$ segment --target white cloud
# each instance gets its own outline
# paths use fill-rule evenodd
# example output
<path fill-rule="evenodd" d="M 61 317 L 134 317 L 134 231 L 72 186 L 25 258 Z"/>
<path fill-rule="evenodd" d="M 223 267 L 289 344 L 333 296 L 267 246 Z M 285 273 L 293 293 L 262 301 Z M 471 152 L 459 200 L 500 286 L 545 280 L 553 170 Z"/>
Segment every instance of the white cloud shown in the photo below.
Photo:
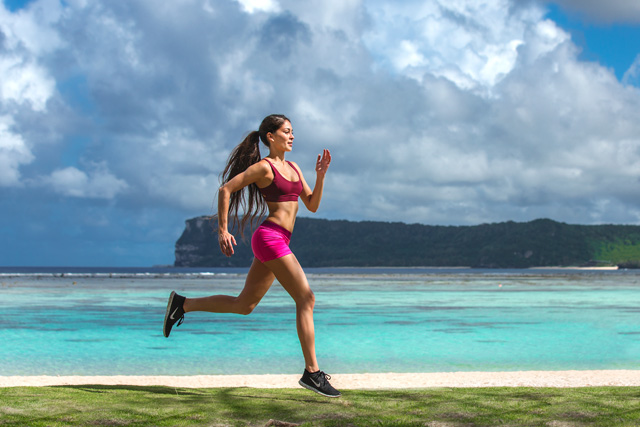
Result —
<path fill-rule="evenodd" d="M 0 4 L 0 186 L 23 186 L 20 167 L 34 162 L 35 158 L 34 143 L 24 134 L 23 129 L 37 127 L 37 123 L 25 126 L 20 111 L 25 116 L 32 112 L 46 114 L 47 104 L 55 93 L 55 81 L 40 60 L 41 56 L 50 53 L 62 45 L 56 31 L 52 29 L 52 24 L 59 18 L 60 12 L 59 2 L 52 0 L 43 0 L 18 13 L 11 13 L 5 9 L 4 4 Z"/>
<path fill-rule="evenodd" d="M 241 4 L 243 8 L 247 13 L 264 12 L 278 12 L 280 9 L 278 2 L 274 0 L 236 0 Z"/>
<path fill-rule="evenodd" d="M 91 170 L 87 173 L 74 167 L 69 167 L 53 171 L 49 177 L 45 177 L 41 179 L 42 183 L 53 188 L 55 192 L 66 196 L 84 198 L 113 199 L 117 195 L 127 189 L 128 185 L 125 181 L 116 177 L 109 171 L 104 163 L 93 164 Z"/>
<path fill-rule="evenodd" d="M 41 0 L 30 4 L 28 8 L 12 13 L 5 9 L 4 5 L 0 5 L 0 29 L 6 38 L 4 46 L 12 50 L 22 49 L 36 56 L 51 52 L 63 46 L 62 40 L 54 27 L 61 17 L 63 10 L 59 0 Z"/>
<path fill-rule="evenodd" d="M 552 52 L 565 43 L 569 42 L 570 38 L 569 34 L 564 31 L 552 21 L 547 19 L 536 22 L 528 28 L 525 33 L 526 37 L 526 42 L 522 50 L 526 50 L 526 55 L 523 61 L 531 63 L 540 59 L 544 56 Z"/>
<path fill-rule="evenodd" d="M 8 116 L 0 116 L 0 186 L 15 186 L 20 184 L 20 177 L 19 166 L 33 162 L 34 157 L 32 153 L 21 136 L 11 131 L 11 127 L 14 121 Z"/>
<path fill-rule="evenodd" d="M 315 158 L 324 146 L 332 150 L 333 161 L 326 183 L 319 217 L 449 224 L 465 224 L 546 217 L 573 223 L 640 223 L 640 199 L 636 196 L 640 170 L 640 90 L 636 87 L 638 60 L 620 83 L 609 69 L 582 60 L 569 35 L 547 18 L 543 2 L 507 0 L 327 0 L 254 2 L 185 0 L 161 3 L 154 0 L 109 1 L 101 0 L 35 0 L 15 14 L 0 6 L 0 185 L 14 187 L 3 196 L 2 219 L 16 223 L 23 220 L 14 206 L 30 206 L 33 213 L 54 210 L 74 227 L 53 227 L 41 216 L 27 221 L 30 235 L 59 244 L 66 229 L 72 228 L 107 253 L 121 251 L 121 240 L 167 244 L 166 261 L 171 259 L 171 239 L 178 238 L 183 218 L 211 213 L 220 173 L 232 148 L 269 113 L 283 112 L 292 118 L 297 141 L 289 158 L 300 165 L 307 181 L 312 184 Z"/>
<path fill-rule="evenodd" d="M 33 63 L 27 62 L 23 62 L 25 58 L 5 56 L 0 58 L 0 99 L 5 105 L 9 100 L 21 104 L 29 104 L 34 111 L 45 111 L 47 101 L 50 99 L 54 91 L 55 83 L 44 68 Z"/>
<path fill-rule="evenodd" d="M 66 105 L 66 109 L 43 108 L 68 102 L 52 89 L 29 92 L 27 83 L 5 102 L 41 107 L 42 124 L 31 116 L 16 117 L 13 135 L 28 141 L 34 127 L 42 136 L 55 121 L 62 136 L 57 157 L 76 156 L 76 168 L 44 163 L 35 144 L 32 148 L 34 176 L 48 175 L 46 183 L 61 195 L 88 198 L 116 198 L 133 206 L 160 206 L 194 213 L 209 213 L 219 175 L 231 149 L 269 113 L 282 111 L 292 118 L 297 140 L 291 158 L 300 164 L 308 181 L 313 182 L 313 160 L 323 147 L 331 148 L 334 160 L 327 184 L 321 213 L 335 218 L 399 220 L 433 223 L 471 223 L 548 216 L 572 222 L 617 220 L 638 221 L 639 203 L 631 197 L 638 175 L 638 89 L 620 84 L 610 71 L 594 63 L 582 63 L 568 34 L 547 18 L 541 3 L 500 0 L 469 1 L 411 0 L 239 2 L 188 1 L 162 4 L 149 0 L 136 0 L 123 5 L 110 2 L 71 3 L 57 15 L 57 25 L 43 25 L 44 32 L 55 30 L 59 41 L 46 48 L 15 49 L 4 60 L 33 68 L 29 82 L 44 81 L 80 75 L 86 108 Z M 78 133 L 87 141 L 83 147 L 75 141 Z M 632 67 L 625 82 L 637 75 Z M 626 205 L 625 215 L 613 210 Z"/>
<path fill-rule="evenodd" d="M 145 144 L 139 147 L 141 154 L 146 160 L 135 162 L 140 166 L 140 170 L 143 175 L 138 177 L 141 186 L 145 187 L 150 196 L 171 204 L 194 210 L 200 209 L 210 211 L 211 203 L 219 186 L 218 175 L 223 168 L 226 154 L 222 155 L 215 145 L 206 143 L 193 137 L 187 129 L 168 129 L 159 133 L 150 147 Z M 153 167 L 160 164 L 161 168 Z"/>
<path fill-rule="evenodd" d="M 59 2 L 54 0 L 43 0 L 35 4 L 27 10 L 22 10 L 17 13 L 10 13 L 1 4 L 0 8 L 0 55 L 0 101 L 5 104 L 10 100 L 19 104 L 28 103 L 34 111 L 44 111 L 47 102 L 53 95 L 55 88 L 55 82 L 46 69 L 39 62 L 39 57 L 61 47 L 62 43 L 57 33 L 51 26 L 60 18 L 60 9 Z"/>
<path fill-rule="evenodd" d="M 394 71 L 419 80 L 426 74 L 447 78 L 463 90 L 475 89 L 480 93 L 490 92 L 491 88 L 513 69 L 518 58 L 518 49 L 540 22 L 545 11 L 532 5 L 527 9 L 514 9 L 507 0 L 488 0 L 481 2 L 458 1 L 450 2 L 438 0 L 429 2 L 410 1 L 396 8 L 396 4 L 383 1 L 367 2 L 372 24 L 364 37 L 366 45 L 379 61 L 389 63 Z M 566 39 L 566 35 L 554 27 L 544 35 L 552 40 L 540 40 L 536 36 L 530 41 L 538 44 L 539 55 L 551 51 L 556 45 Z"/>
<path fill-rule="evenodd" d="M 412 6 L 408 14 L 402 8 L 380 7 L 365 40 L 380 64 L 386 62 L 393 74 L 413 78 L 416 84 L 389 82 L 391 88 L 376 86 L 370 88 L 378 96 L 361 98 L 358 127 L 349 128 L 348 140 L 363 143 L 337 148 L 336 158 L 348 157 L 342 161 L 358 172 L 360 179 L 341 180 L 355 187 L 348 192 L 360 201 L 350 209 L 342 196 L 330 209 L 345 212 L 352 218 L 394 219 L 398 214 L 405 220 L 421 222 L 470 223 L 544 216 L 576 222 L 597 222 L 612 218 L 632 222 L 640 221 L 637 208 L 627 209 L 626 215 L 616 211 L 622 200 L 630 200 L 640 176 L 640 141 L 637 137 L 640 127 L 632 117 L 640 113 L 637 90 L 621 86 L 610 71 L 596 64 L 579 62 L 578 51 L 568 36 L 536 7 L 509 12 L 497 2 L 483 2 L 484 10 L 478 14 L 465 12 L 458 2 L 451 7 L 458 22 L 438 8 Z M 497 19 L 491 32 L 481 25 L 483 14 Z M 376 132 L 363 132 L 365 125 L 376 127 Z M 350 92 L 361 94 L 355 85 Z M 429 32 L 417 31 L 425 25 Z M 365 115 L 373 118 L 363 123 Z"/>

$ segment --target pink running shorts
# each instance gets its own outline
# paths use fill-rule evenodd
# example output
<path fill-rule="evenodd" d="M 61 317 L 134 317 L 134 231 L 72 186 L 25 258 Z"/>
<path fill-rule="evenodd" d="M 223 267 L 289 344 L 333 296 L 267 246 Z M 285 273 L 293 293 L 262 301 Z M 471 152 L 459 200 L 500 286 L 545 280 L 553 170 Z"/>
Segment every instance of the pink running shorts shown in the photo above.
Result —
<path fill-rule="evenodd" d="M 251 244 L 254 255 L 260 262 L 264 263 L 287 255 L 292 253 L 289 247 L 291 232 L 281 226 L 270 221 L 265 220 L 254 232 L 251 240 Z"/>

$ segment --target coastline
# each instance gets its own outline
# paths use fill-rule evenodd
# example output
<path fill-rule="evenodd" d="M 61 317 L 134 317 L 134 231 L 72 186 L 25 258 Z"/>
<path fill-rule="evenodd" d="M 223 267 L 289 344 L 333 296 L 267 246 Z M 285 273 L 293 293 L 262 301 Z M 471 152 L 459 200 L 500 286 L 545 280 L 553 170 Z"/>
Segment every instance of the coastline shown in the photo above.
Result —
<path fill-rule="evenodd" d="M 479 387 L 552 387 L 556 388 L 579 387 L 626 386 L 640 387 L 640 370 L 602 370 L 580 371 L 525 371 L 503 372 L 453 372 L 431 373 L 388 373 L 332 374 L 331 382 L 337 389 L 405 389 L 450 387 L 454 388 Z M 207 375 L 185 376 L 117 376 L 0 376 L 0 388 L 15 387 L 66 386 L 91 385 L 130 386 L 160 386 L 186 388 L 235 388 L 239 387 L 262 388 L 297 388 L 300 375 Z"/>
<path fill-rule="evenodd" d="M 617 266 L 583 267 L 570 267 L 572 266 L 562 267 L 557 266 L 555 267 L 528 267 L 529 270 L 579 270 L 592 271 L 590 270 L 599 271 L 614 271 L 619 270 L 619 267 Z"/>

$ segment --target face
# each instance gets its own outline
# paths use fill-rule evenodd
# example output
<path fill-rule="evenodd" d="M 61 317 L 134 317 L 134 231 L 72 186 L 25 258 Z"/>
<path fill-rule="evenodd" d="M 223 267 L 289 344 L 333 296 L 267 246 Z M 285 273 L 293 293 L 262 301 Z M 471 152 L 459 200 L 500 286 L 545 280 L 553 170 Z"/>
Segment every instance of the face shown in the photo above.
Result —
<path fill-rule="evenodd" d="M 284 151 L 291 151 L 294 138 L 291 122 L 285 121 L 281 127 L 274 133 L 268 133 L 268 137 L 270 144 L 270 146 L 276 149 Z"/>

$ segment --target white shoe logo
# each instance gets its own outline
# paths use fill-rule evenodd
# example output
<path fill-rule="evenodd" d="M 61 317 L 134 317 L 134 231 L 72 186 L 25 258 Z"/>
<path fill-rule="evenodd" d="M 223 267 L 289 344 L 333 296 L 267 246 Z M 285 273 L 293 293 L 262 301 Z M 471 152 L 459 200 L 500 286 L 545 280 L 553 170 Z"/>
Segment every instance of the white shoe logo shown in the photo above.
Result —
<path fill-rule="evenodd" d="M 315 384 L 315 386 L 319 388 L 321 385 L 321 384 L 317 382 L 312 378 L 310 376 L 311 381 Z"/>
<path fill-rule="evenodd" d="M 178 306 L 170 316 L 171 321 L 172 320 L 175 320 L 174 314 L 175 315 L 179 308 Z"/>

